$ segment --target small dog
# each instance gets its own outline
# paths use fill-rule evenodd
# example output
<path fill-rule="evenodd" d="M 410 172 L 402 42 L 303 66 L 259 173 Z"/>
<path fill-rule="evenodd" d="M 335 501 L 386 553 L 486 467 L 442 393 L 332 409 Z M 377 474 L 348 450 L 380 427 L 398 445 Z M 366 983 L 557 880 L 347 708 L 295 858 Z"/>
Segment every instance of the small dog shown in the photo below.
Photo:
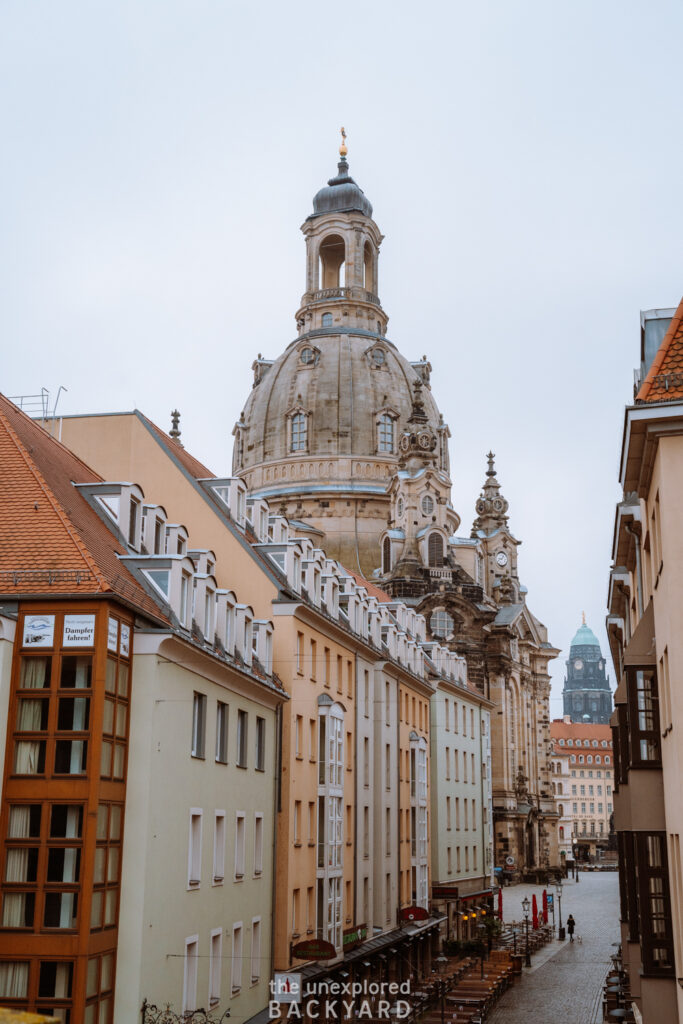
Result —
<path fill-rule="evenodd" d="M 577 934 L 574 937 L 575 941 L 582 944 L 582 939 L 581 935 Z"/>

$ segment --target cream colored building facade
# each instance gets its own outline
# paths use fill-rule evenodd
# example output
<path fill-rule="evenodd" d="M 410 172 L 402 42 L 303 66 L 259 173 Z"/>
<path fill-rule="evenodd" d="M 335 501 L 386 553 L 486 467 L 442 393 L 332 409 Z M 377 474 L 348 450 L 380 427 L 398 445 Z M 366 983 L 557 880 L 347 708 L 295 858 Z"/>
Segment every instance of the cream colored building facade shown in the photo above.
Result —
<path fill-rule="evenodd" d="M 680 369 L 683 357 L 683 302 L 676 311 L 653 311 L 640 317 L 666 312 L 669 326 L 660 345 L 649 352 L 644 330 L 640 381 L 634 404 L 626 407 L 620 465 L 620 482 L 624 494 L 616 509 L 608 602 L 607 632 L 618 681 L 613 719 L 616 763 L 615 821 L 619 851 L 622 943 L 634 1001 L 645 1023 L 683 1020 L 683 992 L 679 980 L 683 973 L 683 865 L 679 840 L 683 830 L 683 806 L 680 799 L 681 761 L 679 731 L 683 726 L 683 706 L 679 683 L 683 669 L 683 646 L 680 625 L 683 608 L 683 540 L 680 527 L 680 510 L 683 505 L 683 389 Z"/>
<path fill-rule="evenodd" d="M 572 723 L 569 715 L 551 723 L 551 735 L 553 747 L 553 764 L 560 764 L 560 778 L 554 773 L 553 782 L 557 800 L 558 818 L 562 827 L 566 828 L 565 822 L 569 822 L 570 828 L 568 857 L 578 857 L 579 862 L 601 860 L 608 848 L 613 810 L 614 763 L 611 728 L 607 725 Z M 565 850 L 567 845 L 565 833 Z"/>

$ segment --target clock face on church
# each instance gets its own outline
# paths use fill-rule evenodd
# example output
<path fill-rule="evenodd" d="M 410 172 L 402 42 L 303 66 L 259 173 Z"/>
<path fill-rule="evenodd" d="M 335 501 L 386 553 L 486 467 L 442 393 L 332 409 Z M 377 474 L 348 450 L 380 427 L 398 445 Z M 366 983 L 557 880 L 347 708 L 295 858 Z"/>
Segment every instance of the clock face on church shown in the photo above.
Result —
<path fill-rule="evenodd" d="M 495 557 L 496 562 L 498 566 L 503 567 L 507 565 L 508 559 L 507 554 L 503 551 L 499 551 Z"/>
<path fill-rule="evenodd" d="M 574 663 L 574 666 L 576 670 L 581 670 L 583 667 L 583 661 L 580 659 L 576 659 Z"/>

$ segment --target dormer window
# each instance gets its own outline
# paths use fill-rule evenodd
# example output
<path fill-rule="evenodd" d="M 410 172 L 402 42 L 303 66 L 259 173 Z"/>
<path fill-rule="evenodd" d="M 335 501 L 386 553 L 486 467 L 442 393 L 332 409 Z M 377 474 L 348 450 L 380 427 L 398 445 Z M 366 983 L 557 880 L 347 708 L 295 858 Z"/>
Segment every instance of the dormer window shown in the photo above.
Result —
<path fill-rule="evenodd" d="M 190 581 L 190 574 L 183 571 L 181 581 L 179 619 L 181 625 L 187 625 L 188 619 L 188 604 Z"/>
<path fill-rule="evenodd" d="M 128 538 L 129 542 L 132 547 L 137 547 L 137 541 L 140 515 L 141 503 L 135 496 L 131 495 L 129 509 L 129 523 Z"/>
<path fill-rule="evenodd" d="M 162 593 L 165 598 L 169 598 L 170 582 L 170 570 L 164 569 L 147 569 L 145 574 L 158 590 Z"/>
<path fill-rule="evenodd" d="M 290 418 L 290 451 L 294 452 L 307 450 L 307 417 L 305 413 L 301 411 L 296 411 Z"/>

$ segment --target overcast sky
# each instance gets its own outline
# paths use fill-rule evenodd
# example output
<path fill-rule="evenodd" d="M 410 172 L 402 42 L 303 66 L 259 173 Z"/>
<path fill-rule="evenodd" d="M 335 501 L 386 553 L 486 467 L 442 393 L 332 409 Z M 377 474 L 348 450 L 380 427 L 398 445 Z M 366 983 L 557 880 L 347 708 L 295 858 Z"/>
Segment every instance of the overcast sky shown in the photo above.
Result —
<path fill-rule="evenodd" d="M 183 442 L 218 475 L 230 472 L 231 431 L 252 385 L 251 362 L 258 352 L 275 358 L 295 335 L 294 314 L 304 287 L 304 243 L 298 228 L 311 210 L 311 197 L 335 171 L 340 124 L 347 128 L 351 172 L 370 199 L 383 234 L 379 288 L 392 340 L 410 360 L 427 353 L 434 367 L 434 395 L 450 427 L 454 503 L 468 535 L 489 449 L 493 448 L 514 534 L 521 540 L 520 576 L 529 589 L 529 606 L 564 653 L 555 664 L 552 716 L 560 716 L 564 658 L 583 611 L 607 651 L 603 626 L 624 403 L 632 397 L 632 371 L 639 358 L 639 309 L 677 305 L 683 291 L 681 173 L 681 130 L 683 6 L 678 2 L 632 0 L 383 2 L 129 2 L 5 0 L 0 6 L 1 390 L 11 396 L 64 387 L 58 411 L 77 413 L 139 408 L 168 430 L 170 409 L 181 409 Z"/>

